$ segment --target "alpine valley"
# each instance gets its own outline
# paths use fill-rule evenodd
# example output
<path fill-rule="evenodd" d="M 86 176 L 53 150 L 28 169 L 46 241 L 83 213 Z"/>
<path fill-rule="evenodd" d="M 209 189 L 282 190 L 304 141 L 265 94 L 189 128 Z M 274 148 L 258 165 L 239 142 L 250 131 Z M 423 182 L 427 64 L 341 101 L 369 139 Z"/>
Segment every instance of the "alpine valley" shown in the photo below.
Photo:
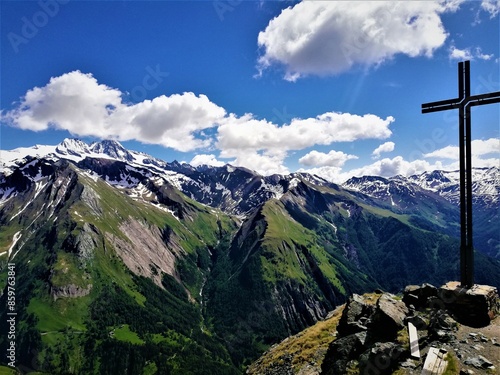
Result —
<path fill-rule="evenodd" d="M 127 149 L 114 140 L 89 144 L 70 138 L 56 146 L 37 146 L 1 152 L 0 195 L 0 282 L 2 291 L 0 324 L 2 332 L 9 332 L 9 312 L 15 312 L 15 360 L 20 373 L 58 374 L 240 374 L 271 345 L 316 323 L 353 294 L 380 289 L 396 293 L 407 285 L 427 282 L 439 285 L 458 278 L 459 246 L 458 172 L 436 171 L 408 177 L 355 177 L 341 185 L 304 173 L 264 176 L 246 169 L 229 165 L 218 167 L 170 163 Z M 500 287 L 499 168 L 474 170 L 474 199 L 476 282 Z M 10 341 L 3 333 L 0 337 L 1 360 L 6 366 Z M 8 276 L 15 278 L 15 299 L 9 299 Z"/>

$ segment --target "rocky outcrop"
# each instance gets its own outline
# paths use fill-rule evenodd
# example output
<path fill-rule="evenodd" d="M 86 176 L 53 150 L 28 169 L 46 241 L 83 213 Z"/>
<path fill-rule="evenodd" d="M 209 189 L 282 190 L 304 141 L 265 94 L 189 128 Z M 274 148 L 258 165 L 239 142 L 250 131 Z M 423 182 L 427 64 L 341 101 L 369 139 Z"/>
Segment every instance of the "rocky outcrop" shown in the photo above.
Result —
<path fill-rule="evenodd" d="M 470 353 L 470 347 L 476 352 L 485 348 L 481 345 L 470 345 L 467 339 L 460 338 L 459 331 L 461 325 L 456 321 L 468 316 L 468 323 L 489 325 L 498 305 L 498 295 L 494 287 L 476 286 L 472 289 L 457 291 L 455 284 L 450 283 L 438 289 L 429 284 L 407 286 L 401 301 L 399 297 L 386 293 L 379 295 L 374 307 L 373 301 L 366 296 L 352 295 L 343 311 L 338 328 L 338 338 L 330 344 L 323 363 L 321 374 L 335 375 L 352 373 L 371 374 L 391 374 L 398 369 L 400 374 L 413 374 L 420 373 L 424 358 L 430 347 L 435 347 L 463 360 L 462 365 L 482 369 L 491 369 L 495 366 L 489 359 L 476 356 L 467 358 L 465 353 Z M 410 358 L 410 345 L 407 329 L 409 321 L 417 328 L 418 341 L 422 358 Z M 484 341 L 494 346 L 496 342 L 485 337 Z M 478 337 L 474 332 L 472 337 Z"/>
<path fill-rule="evenodd" d="M 158 227 L 142 223 L 135 219 L 130 218 L 119 226 L 121 231 L 126 237 L 126 240 L 110 233 L 105 234 L 106 239 L 114 248 L 127 267 L 135 274 L 151 278 L 158 286 L 162 287 L 161 279 L 163 272 L 179 279 L 175 267 L 176 256 L 186 253 L 171 237 L 168 244 L 163 241 L 163 235 Z"/>
<path fill-rule="evenodd" d="M 85 266 L 89 262 L 91 261 L 94 256 L 96 248 L 98 247 L 98 243 L 99 231 L 93 224 L 88 223 L 84 223 L 82 229 L 76 235 L 70 234 L 65 240 L 62 247 L 65 252 L 74 253 L 78 258 L 81 266 Z"/>
<path fill-rule="evenodd" d="M 365 331 L 367 330 L 367 324 L 370 322 L 368 317 L 372 316 L 375 310 L 375 306 L 367 303 L 364 297 L 354 293 L 349 299 L 339 323 L 337 330 L 339 335 L 346 336 L 355 333 Z"/>
<path fill-rule="evenodd" d="M 276 307 L 280 313 L 287 328 L 288 332 L 297 332 L 309 326 L 322 319 L 328 314 L 328 305 L 317 300 L 303 285 L 292 283 L 290 280 L 279 284 L 273 291 L 273 298 L 276 302 Z"/>
<path fill-rule="evenodd" d="M 73 284 L 62 286 L 52 286 L 50 293 L 55 302 L 59 298 L 76 298 L 88 295 L 92 289 L 92 284 L 88 284 L 87 287 L 83 288 Z"/>
<path fill-rule="evenodd" d="M 338 326 L 339 339 L 331 343 L 322 366 L 322 374 L 332 375 L 343 374 L 359 370 L 368 371 L 370 367 L 379 362 L 384 364 L 377 370 L 379 374 L 390 373 L 397 363 L 397 359 L 404 350 L 401 343 L 394 343 L 399 331 L 404 328 L 405 320 L 409 311 L 405 304 L 397 299 L 394 295 L 387 293 L 368 296 L 353 295 L 349 300 L 344 310 Z"/>
<path fill-rule="evenodd" d="M 84 263 L 86 263 L 91 260 L 94 255 L 94 252 L 97 246 L 96 238 L 95 238 L 98 232 L 97 228 L 93 225 L 88 223 L 84 223 L 83 227 L 83 231 L 79 233 L 76 239 L 76 247 L 79 259 Z"/>
<path fill-rule="evenodd" d="M 346 370 L 350 368 L 354 358 L 358 358 L 366 349 L 367 339 L 367 332 L 359 332 L 337 339 L 331 343 L 322 366 L 322 374 L 342 374 L 346 372 Z"/>
<path fill-rule="evenodd" d="M 439 289 L 429 284 L 408 286 L 402 297 L 383 292 L 361 295 L 352 295 L 346 304 L 339 307 L 324 320 L 294 336 L 288 337 L 279 344 L 273 346 L 262 357 L 249 367 L 247 374 L 258 375 L 289 375 L 361 374 L 380 375 L 385 374 L 416 375 L 421 373 L 431 347 L 435 348 L 441 353 L 446 365 L 452 362 L 457 374 L 485 374 L 494 373 L 500 366 L 500 358 L 498 354 L 500 331 L 500 316 L 496 318 L 486 327 L 476 328 L 460 324 L 455 319 L 455 311 L 446 309 L 446 304 L 439 296 Z M 415 347 L 416 343 L 410 345 L 407 325 L 411 322 L 416 328 L 420 354 L 410 355 L 410 347 Z M 391 335 L 382 331 L 380 319 L 386 320 L 382 328 L 393 326 Z M 394 330 L 400 328 L 393 339 L 387 339 L 394 336 Z M 493 302 L 498 303 L 497 295 Z"/>
<path fill-rule="evenodd" d="M 83 190 L 81 194 L 81 199 L 92 211 L 94 215 L 98 216 L 98 217 L 102 215 L 102 211 L 100 201 L 100 196 L 91 188 L 85 185 L 84 186 Z"/>

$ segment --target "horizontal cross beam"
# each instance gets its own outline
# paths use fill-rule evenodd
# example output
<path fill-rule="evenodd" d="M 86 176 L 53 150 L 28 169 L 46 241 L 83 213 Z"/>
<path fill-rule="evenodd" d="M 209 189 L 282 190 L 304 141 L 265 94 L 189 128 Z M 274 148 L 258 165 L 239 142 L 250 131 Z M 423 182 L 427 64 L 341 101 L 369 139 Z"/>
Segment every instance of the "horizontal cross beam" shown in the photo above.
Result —
<path fill-rule="evenodd" d="M 467 104 L 471 106 L 483 105 L 484 104 L 499 103 L 500 101 L 500 91 L 490 93 L 472 96 L 468 98 Z"/>
<path fill-rule="evenodd" d="M 422 113 L 428 113 L 442 111 L 452 109 L 456 109 L 460 107 L 461 103 L 459 99 L 458 98 L 456 99 L 447 100 L 436 102 L 434 102 L 422 104 Z"/>
<path fill-rule="evenodd" d="M 466 105 L 474 106 L 495 103 L 500 102 L 500 91 L 496 92 L 465 97 L 464 99 L 458 98 L 426 103 L 422 104 L 422 113 L 428 113 L 435 112 L 452 109 L 457 109 L 461 106 L 468 106 Z"/>

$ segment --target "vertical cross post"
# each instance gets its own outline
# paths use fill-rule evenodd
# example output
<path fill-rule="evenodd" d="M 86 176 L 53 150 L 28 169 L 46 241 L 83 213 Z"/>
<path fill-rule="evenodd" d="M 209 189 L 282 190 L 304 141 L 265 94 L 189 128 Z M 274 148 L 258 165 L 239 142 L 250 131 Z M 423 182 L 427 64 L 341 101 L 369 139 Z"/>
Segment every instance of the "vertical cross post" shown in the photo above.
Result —
<path fill-rule="evenodd" d="M 495 103 L 500 103 L 500 91 L 484 94 L 471 96 L 470 89 L 470 61 L 467 61 L 458 63 L 458 98 L 422 104 L 422 113 L 427 113 L 447 110 L 452 109 L 459 109 L 459 152 L 460 174 L 460 219 L 461 233 L 460 256 L 460 272 L 461 284 L 463 287 L 470 288 L 474 285 L 474 260 L 473 237 L 472 206 L 472 161 L 471 138 L 471 106 Z"/>

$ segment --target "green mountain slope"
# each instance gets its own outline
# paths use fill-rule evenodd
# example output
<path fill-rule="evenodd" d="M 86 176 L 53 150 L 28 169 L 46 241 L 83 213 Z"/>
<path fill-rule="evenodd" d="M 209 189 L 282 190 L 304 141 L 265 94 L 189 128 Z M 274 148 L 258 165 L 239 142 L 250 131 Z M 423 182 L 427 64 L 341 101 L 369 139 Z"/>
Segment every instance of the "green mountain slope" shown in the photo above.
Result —
<path fill-rule="evenodd" d="M 9 259 L 16 267 L 16 299 L 18 350 L 18 363 L 25 369 L 36 369 L 48 374 L 79 373 L 83 374 L 166 373 L 232 374 L 236 371 L 224 346 L 207 328 L 202 317 L 200 293 L 210 262 L 210 249 L 234 228 L 234 221 L 219 212 L 215 221 L 214 212 L 178 194 L 170 188 L 170 200 L 176 200 L 178 213 L 182 213 L 184 220 L 149 204 L 131 198 L 99 179 L 93 179 L 66 163 L 56 163 L 48 181 L 41 181 L 9 202 L 9 207 L 4 207 L 0 221 L 3 228 L 0 243 L 8 244 L 13 232 L 22 234 Z M 4 353 L 7 344 L 6 337 L 2 336 L 1 346 Z M 2 324 L 6 323 L 6 311 L 2 311 Z M 8 254 L 3 254 L 1 262 L 5 265 Z M 4 284 L 7 268 L 1 273 Z M 14 214 L 23 209 L 23 216 Z M 4 293 L 1 303 L 6 304 Z"/>

